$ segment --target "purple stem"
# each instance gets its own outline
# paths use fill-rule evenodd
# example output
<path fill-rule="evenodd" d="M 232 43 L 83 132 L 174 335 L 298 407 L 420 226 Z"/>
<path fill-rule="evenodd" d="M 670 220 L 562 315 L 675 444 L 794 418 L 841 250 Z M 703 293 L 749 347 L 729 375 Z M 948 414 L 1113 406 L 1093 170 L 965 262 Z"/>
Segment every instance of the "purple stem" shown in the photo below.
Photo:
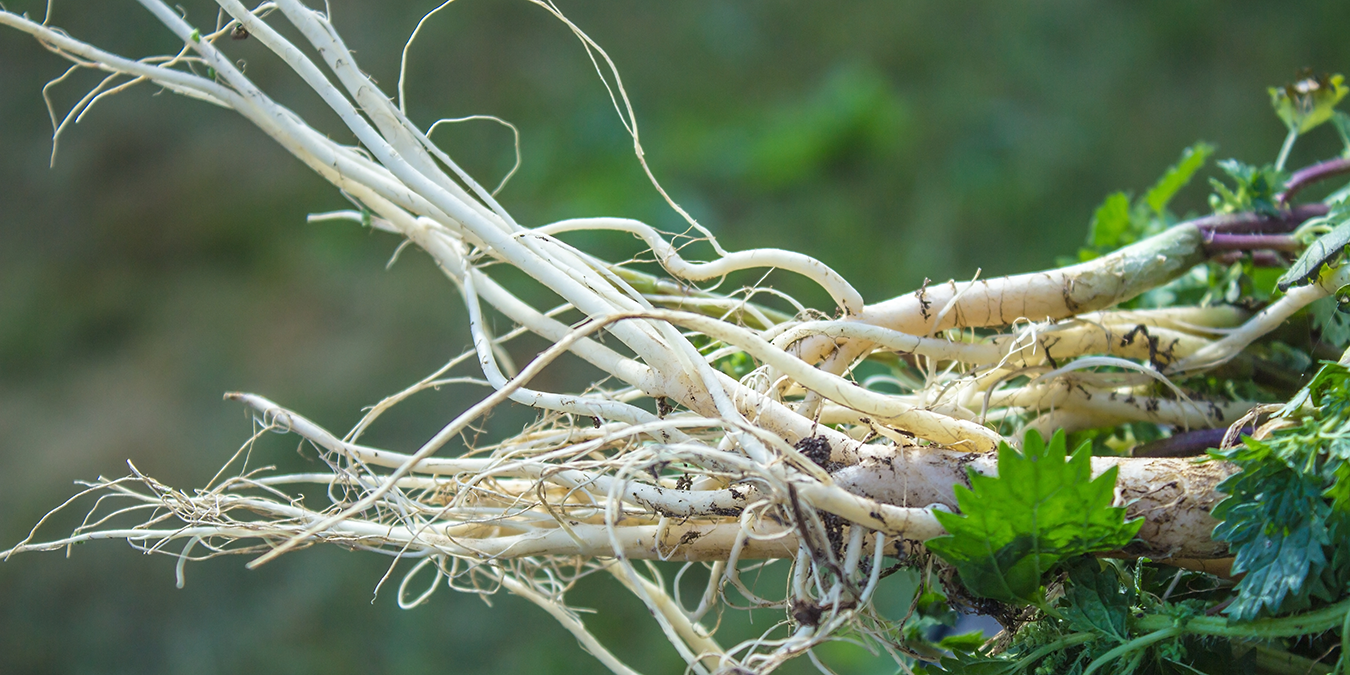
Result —
<path fill-rule="evenodd" d="M 1227 432 L 1226 428 L 1189 431 L 1176 434 L 1168 438 L 1161 439 L 1137 446 L 1131 454 L 1136 457 L 1186 457 L 1202 455 L 1206 449 L 1218 448 Z M 1249 435 L 1254 432 L 1254 427 L 1247 426 L 1239 429 L 1239 435 Z"/>
<path fill-rule="evenodd" d="M 1290 262 L 1274 250 L 1261 250 L 1246 252 L 1238 250 L 1225 251 L 1213 256 L 1212 261 L 1227 265 L 1238 261 L 1245 255 L 1250 255 L 1253 265 L 1257 267 L 1286 267 Z"/>
<path fill-rule="evenodd" d="M 1285 267 L 1289 262 L 1275 252 L 1267 250 L 1255 251 L 1251 252 L 1252 263 L 1257 267 Z"/>
<path fill-rule="evenodd" d="M 1204 245 L 1206 252 L 1212 255 L 1216 252 L 1223 251 L 1274 250 L 1279 251 L 1297 251 L 1300 247 L 1299 242 L 1289 235 L 1275 234 L 1229 234 L 1212 232 L 1206 234 Z"/>
<path fill-rule="evenodd" d="M 1309 166 L 1295 172 L 1285 184 L 1285 191 L 1277 197 L 1277 203 L 1284 204 L 1291 200 L 1295 194 L 1309 185 L 1341 174 L 1350 173 L 1350 158 L 1338 158 Z"/>
<path fill-rule="evenodd" d="M 1255 213 L 1223 214 L 1208 216 L 1188 222 L 1206 232 L 1247 233 L 1266 233 L 1289 232 L 1308 219 L 1325 215 L 1328 211 L 1327 205 L 1320 203 L 1313 203 L 1294 207 L 1274 217 Z"/>

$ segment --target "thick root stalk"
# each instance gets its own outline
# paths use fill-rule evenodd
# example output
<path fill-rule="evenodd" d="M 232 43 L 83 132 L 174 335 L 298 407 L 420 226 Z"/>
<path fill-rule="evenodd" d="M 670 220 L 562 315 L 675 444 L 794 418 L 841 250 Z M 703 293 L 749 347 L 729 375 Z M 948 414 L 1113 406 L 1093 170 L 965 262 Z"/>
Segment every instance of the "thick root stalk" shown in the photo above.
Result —
<path fill-rule="evenodd" d="M 1214 487 L 1235 470 L 1224 462 L 1198 463 L 1185 459 L 1096 457 L 1092 459 L 1093 473 L 1099 475 L 1110 467 L 1118 467 L 1117 504 L 1127 507 L 1129 517 L 1144 517 L 1145 523 L 1130 551 L 1156 559 L 1179 558 L 1201 559 L 1227 557 L 1227 545 L 1213 541 L 1210 535 L 1217 522 L 1210 515 L 1210 510 L 1223 496 Z M 957 507 L 952 491 L 952 485 L 969 486 L 966 469 L 987 475 L 997 475 L 995 459 L 989 455 L 913 448 L 891 454 L 869 457 L 860 464 L 842 469 L 834 476 L 837 484 L 849 491 L 886 503 L 912 506 L 938 504 L 953 510 Z"/>
<path fill-rule="evenodd" d="M 1191 225 L 1184 224 L 1095 260 L 1061 269 L 975 281 L 928 284 L 913 292 L 867 306 L 854 320 L 903 333 L 924 336 L 947 329 L 1011 325 L 1015 322 L 1055 320 L 1109 308 L 1174 279 L 1205 260 L 1203 232 Z M 835 347 L 827 341 L 817 339 L 801 345 L 799 356 L 810 364 L 819 361 Z M 842 347 L 837 362 L 846 365 L 866 352 L 865 342 Z"/>

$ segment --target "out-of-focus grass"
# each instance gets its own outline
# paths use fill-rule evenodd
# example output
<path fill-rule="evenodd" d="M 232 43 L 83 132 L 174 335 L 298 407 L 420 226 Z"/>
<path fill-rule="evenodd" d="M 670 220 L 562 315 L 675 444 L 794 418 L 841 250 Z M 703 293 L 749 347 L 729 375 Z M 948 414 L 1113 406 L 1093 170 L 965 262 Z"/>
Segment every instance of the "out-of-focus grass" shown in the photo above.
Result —
<path fill-rule="evenodd" d="M 1301 66 L 1336 72 L 1350 67 L 1350 8 L 1342 3 L 1101 3 L 741 2 L 564 3 L 562 7 L 612 54 L 625 75 L 653 168 L 675 197 L 732 248 L 776 246 L 809 252 L 842 271 L 871 301 L 906 291 L 922 281 L 1041 268 L 1078 248 L 1094 205 L 1110 190 L 1146 187 L 1183 147 L 1201 138 L 1218 144 L 1219 155 L 1266 162 L 1276 154 L 1284 130 L 1268 109 L 1264 87 L 1285 81 Z M 250 433 L 245 413 L 218 398 L 227 389 L 261 392 L 339 430 L 351 425 L 365 406 L 430 371 L 469 343 L 451 285 L 415 250 L 384 271 L 397 241 L 344 224 L 305 225 L 304 213 L 346 207 L 336 193 L 233 114 L 144 88 L 104 101 L 66 135 L 54 169 L 40 87 L 66 66 L 22 35 L 0 32 L 0 545 L 7 545 L 73 490 L 72 479 L 125 473 L 125 461 L 177 486 L 202 484 Z M 336 550 L 306 550 L 250 573 L 236 557 L 189 566 L 187 588 L 173 589 L 173 562 L 108 543 L 80 547 L 73 556 L 23 555 L 0 565 L 0 672 L 29 672 L 571 672 L 596 666 L 552 620 L 522 602 L 501 596 L 490 610 L 475 598 L 441 592 L 424 608 L 398 611 L 390 585 L 370 601 L 387 559 Z M 525 164 L 501 198 L 524 224 L 583 215 L 628 215 L 672 229 L 680 224 L 647 184 L 592 67 L 569 32 L 528 3 L 462 0 L 428 25 L 411 58 L 409 112 L 419 122 L 474 113 L 497 114 L 521 126 Z M 402 40 L 432 2 L 333 0 L 336 23 L 368 71 L 392 92 Z M 585 581 L 576 601 L 603 610 L 588 619 L 623 658 L 652 673 L 683 670 L 640 605 L 600 578 Z M 135 3 L 57 1 L 55 24 L 135 57 L 177 48 Z M 412 400 L 371 433 L 374 442 L 404 449 L 427 437 L 476 392 L 451 389 Z M 510 135 L 490 123 L 467 123 L 436 133 L 448 150 L 490 184 L 511 165 Z M 254 40 L 230 45 L 272 92 L 297 84 Z M 269 439 L 253 461 L 303 467 L 291 439 Z M 1331 132 L 1321 129 L 1296 151 L 1291 166 L 1336 152 Z M 873 672 L 878 663 L 832 647 L 822 653 L 845 672 Z M 313 95 L 281 96 L 302 114 L 337 131 Z M 583 240 L 613 258 L 636 250 L 627 237 Z M 823 306 L 825 297 L 788 275 L 769 280 Z M 488 431 L 516 428 L 531 416 L 518 410 L 493 416 Z M 183 3 L 191 20 L 210 26 L 215 12 L 201 1 Z M 1180 210 L 1203 208 L 1204 191 L 1194 187 L 1179 198 Z M 588 373 L 552 371 L 552 384 L 585 384 Z M 39 13 L 43 2 L 9 0 L 9 9 Z M 66 105 L 83 93 L 74 82 L 55 94 Z M 46 532 L 55 537 L 74 522 L 66 517 Z"/>

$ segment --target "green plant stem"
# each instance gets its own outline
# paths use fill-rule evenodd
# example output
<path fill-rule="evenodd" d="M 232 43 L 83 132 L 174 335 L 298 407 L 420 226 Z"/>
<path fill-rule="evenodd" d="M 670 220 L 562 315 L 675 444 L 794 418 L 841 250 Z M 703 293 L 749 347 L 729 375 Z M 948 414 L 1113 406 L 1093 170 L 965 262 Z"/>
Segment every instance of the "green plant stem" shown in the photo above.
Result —
<path fill-rule="evenodd" d="M 1044 589 L 1042 589 L 1039 601 L 1035 603 L 1035 606 L 1047 615 L 1061 621 L 1066 620 L 1063 614 L 1056 609 L 1052 604 L 1044 599 Z"/>
<path fill-rule="evenodd" d="M 1097 636 L 1091 633 L 1074 633 L 1042 646 L 1019 659 L 1017 669 L 1022 670 L 1043 658 L 1055 652 L 1092 641 Z"/>
<path fill-rule="evenodd" d="M 1300 656 L 1282 650 L 1261 646 L 1256 646 L 1253 651 L 1255 651 L 1257 672 L 1268 673 L 1275 675 L 1330 675 L 1334 669 Z"/>
<path fill-rule="evenodd" d="M 1225 617 L 1195 617 L 1181 622 L 1174 616 L 1162 614 L 1149 614 L 1135 620 L 1132 626 L 1137 632 L 1148 633 L 1169 627 L 1176 627 L 1189 634 L 1236 638 L 1264 639 L 1301 636 L 1321 633 L 1343 625 L 1350 613 L 1350 600 L 1343 601 L 1312 612 L 1285 617 L 1258 619 L 1252 621 L 1230 624 Z"/>
<path fill-rule="evenodd" d="M 1350 611 L 1347 611 L 1342 626 L 1342 651 L 1337 663 L 1335 671 L 1343 674 L 1350 673 L 1350 660 L 1347 660 L 1347 656 L 1350 655 Z"/>
<path fill-rule="evenodd" d="M 1157 642 L 1184 634 L 1185 630 L 1180 627 L 1171 627 L 1152 632 L 1123 644 L 1107 652 L 1093 661 L 1083 673 L 1083 675 L 1090 675 L 1106 664 L 1112 662 L 1122 656 L 1147 647 Z"/>
<path fill-rule="evenodd" d="M 1276 170 L 1283 170 L 1289 155 L 1295 142 L 1299 135 L 1297 127 L 1291 127 L 1283 143 L 1275 165 Z"/>

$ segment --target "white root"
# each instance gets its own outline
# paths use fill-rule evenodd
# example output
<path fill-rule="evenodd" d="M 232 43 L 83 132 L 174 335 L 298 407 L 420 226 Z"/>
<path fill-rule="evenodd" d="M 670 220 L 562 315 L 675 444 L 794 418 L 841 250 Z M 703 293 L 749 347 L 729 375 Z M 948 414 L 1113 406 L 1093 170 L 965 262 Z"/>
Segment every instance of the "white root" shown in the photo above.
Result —
<path fill-rule="evenodd" d="M 1108 308 L 1180 275 L 1204 260 L 1201 231 L 1191 225 L 1180 225 L 1158 235 L 1092 261 L 1056 270 L 977 281 L 926 285 L 916 291 L 866 307 L 854 320 L 904 333 L 923 335 L 944 329 L 1011 325 L 1020 320 L 1040 321 L 1060 319 Z M 825 368 L 836 373 L 867 351 L 867 342 L 855 341 L 838 349 L 840 354 Z M 800 358 L 813 364 L 836 348 L 824 340 L 814 340 L 800 346 Z M 937 312 L 944 312 L 940 321 L 934 321 Z"/>
<path fill-rule="evenodd" d="M 1208 346 L 1172 366 L 1168 372 L 1177 373 L 1213 368 L 1233 358 L 1254 341 L 1278 327 L 1297 311 L 1317 300 L 1331 295 L 1338 289 L 1350 283 L 1350 265 L 1344 265 L 1310 285 L 1292 288 L 1281 298 L 1271 304 L 1239 328 L 1227 334 L 1223 339 Z"/>
<path fill-rule="evenodd" d="M 848 314 L 857 314 L 863 310 L 863 298 L 842 276 L 819 261 L 799 253 L 777 249 L 759 249 L 728 254 L 715 261 L 704 263 L 689 263 L 653 228 L 639 221 L 622 218 L 585 218 L 561 221 L 535 228 L 535 233 L 552 235 L 567 232 L 589 230 L 608 230 L 629 232 L 639 237 L 650 249 L 664 268 L 675 276 L 692 281 L 700 281 L 718 278 L 739 270 L 767 267 L 785 269 L 810 278 L 827 291 L 839 306 Z"/>

